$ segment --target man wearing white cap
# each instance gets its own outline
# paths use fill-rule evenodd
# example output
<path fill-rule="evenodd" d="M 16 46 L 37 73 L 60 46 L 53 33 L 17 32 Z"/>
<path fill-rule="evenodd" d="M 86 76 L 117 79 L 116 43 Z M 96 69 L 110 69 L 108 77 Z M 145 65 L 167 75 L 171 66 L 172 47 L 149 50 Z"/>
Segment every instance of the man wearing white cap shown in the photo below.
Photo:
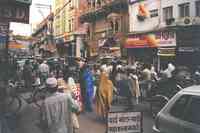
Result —
<path fill-rule="evenodd" d="M 50 94 L 44 101 L 41 110 L 42 108 L 42 118 L 41 122 L 44 132 L 49 133 L 72 133 L 73 131 L 71 117 L 71 112 L 77 112 L 79 111 L 79 107 L 77 103 L 75 101 L 70 94 L 62 93 L 57 92 L 57 80 L 54 78 L 49 78 L 46 80 L 46 84 Z"/>

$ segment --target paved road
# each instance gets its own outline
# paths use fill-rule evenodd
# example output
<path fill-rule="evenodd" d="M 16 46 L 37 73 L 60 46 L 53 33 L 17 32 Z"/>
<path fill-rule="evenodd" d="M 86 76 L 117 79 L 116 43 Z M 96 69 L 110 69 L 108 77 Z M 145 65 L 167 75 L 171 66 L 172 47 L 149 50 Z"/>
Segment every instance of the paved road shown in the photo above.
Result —
<path fill-rule="evenodd" d="M 79 117 L 80 129 L 76 132 L 79 133 L 105 133 L 106 131 L 106 123 L 100 120 L 96 117 L 95 113 L 83 113 L 85 114 L 81 114 Z"/>
<path fill-rule="evenodd" d="M 105 122 L 101 120 L 96 116 L 94 112 L 92 113 L 82 113 L 79 117 L 80 128 L 75 132 L 78 133 L 105 133 L 106 131 L 106 122 Z M 39 119 L 39 112 L 38 107 L 36 107 L 36 106 L 32 104 L 28 106 L 24 106 L 24 110 L 23 108 L 21 114 L 23 114 L 23 118 L 21 119 L 25 119 L 22 121 L 26 121 L 26 123 L 30 126 L 28 126 L 25 124 L 21 125 L 26 129 L 23 129 L 25 132 L 29 130 L 30 132 L 30 127 L 33 133 L 40 133 L 36 125 L 38 121 L 35 119 Z M 152 130 L 153 120 L 151 116 L 148 112 L 148 104 L 142 104 L 137 107 L 137 108 L 144 111 L 143 126 L 144 133 L 152 133 Z M 24 132 L 18 131 L 19 133 L 23 133 Z M 29 122 L 33 123 L 32 124 L 31 126 Z M 122 107 L 116 107 L 120 109 Z M 27 126 L 24 126 L 25 125 Z"/>
<path fill-rule="evenodd" d="M 98 119 L 95 114 L 96 113 L 84 113 L 79 116 L 80 128 L 77 132 L 78 133 L 105 133 L 106 131 L 106 123 L 99 120 Z M 148 109 L 148 105 L 146 103 L 144 106 L 143 104 L 141 108 L 144 110 L 143 127 L 144 132 L 142 133 L 152 133 L 153 119 L 149 113 L 147 109 Z"/>

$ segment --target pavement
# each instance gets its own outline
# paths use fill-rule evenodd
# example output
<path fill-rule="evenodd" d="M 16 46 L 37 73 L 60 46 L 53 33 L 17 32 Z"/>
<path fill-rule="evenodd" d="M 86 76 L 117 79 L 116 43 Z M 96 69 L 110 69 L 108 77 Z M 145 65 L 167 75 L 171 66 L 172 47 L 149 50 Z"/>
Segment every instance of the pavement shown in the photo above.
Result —
<path fill-rule="evenodd" d="M 106 121 L 101 120 L 94 112 L 84 112 L 79 115 L 79 121 L 80 127 L 79 129 L 74 132 L 76 133 L 106 133 L 106 128 L 107 124 Z M 24 123 L 22 124 L 18 123 L 17 127 L 25 127 L 21 129 L 23 129 L 23 132 L 20 130 L 15 133 L 17 133 L 30 132 L 30 128 L 32 132 L 31 133 L 40 133 L 40 132 L 37 126 L 38 120 L 40 116 L 39 115 L 39 108 L 34 105 L 35 104 L 31 104 L 27 105 L 24 101 L 21 114 L 23 115 L 21 119 L 22 121 L 26 121 L 25 125 Z M 134 110 L 140 111 L 143 112 L 143 133 L 153 133 L 152 128 L 154 120 L 153 119 L 149 112 L 149 107 L 148 103 L 143 103 L 136 106 L 134 106 Z M 112 109 L 116 111 L 121 109 L 125 107 L 119 106 L 113 106 L 113 108 Z M 26 99 L 31 95 L 25 94 L 27 95 L 23 95 L 23 98 Z M 32 123 L 31 125 L 29 124 Z"/>
<path fill-rule="evenodd" d="M 80 128 L 75 132 L 78 133 L 106 133 L 106 122 L 103 121 L 98 118 L 94 112 L 90 113 L 84 113 L 79 116 L 79 120 Z"/>
<path fill-rule="evenodd" d="M 94 112 L 90 113 L 82 113 L 79 117 L 80 128 L 75 132 L 77 133 L 106 133 L 106 122 L 104 121 L 99 120 L 99 119 Z M 142 103 L 144 104 L 140 104 L 135 107 L 138 111 L 142 111 L 143 113 L 143 133 L 153 133 L 152 127 L 153 125 L 154 120 L 153 119 L 149 112 L 148 105 L 149 107 L 148 103 Z M 121 110 L 122 107 L 115 107 L 114 111 L 115 110 Z"/>

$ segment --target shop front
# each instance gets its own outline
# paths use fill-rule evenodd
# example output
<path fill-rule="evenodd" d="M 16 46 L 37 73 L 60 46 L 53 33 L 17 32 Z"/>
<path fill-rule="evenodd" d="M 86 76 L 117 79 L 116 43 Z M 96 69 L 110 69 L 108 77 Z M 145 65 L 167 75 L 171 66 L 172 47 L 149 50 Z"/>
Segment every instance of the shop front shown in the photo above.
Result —
<path fill-rule="evenodd" d="M 200 59 L 199 61 L 200 53 L 200 46 L 178 46 L 177 49 L 177 62 L 178 64 L 183 66 L 187 66 L 194 70 L 196 66 L 199 66 L 200 64 Z"/>
<path fill-rule="evenodd" d="M 59 56 L 62 57 L 69 56 L 73 57 L 71 56 L 76 56 L 76 41 L 74 35 L 72 35 L 64 34 L 64 35 L 60 37 L 55 40 Z"/>
<path fill-rule="evenodd" d="M 189 67 L 193 68 L 200 64 L 200 59 L 199 61 L 200 53 L 200 37 L 199 32 L 200 34 L 200 26 L 190 26 L 188 27 L 180 27 L 177 31 L 177 49 L 176 51 L 177 55 L 176 62 L 180 65 L 188 66 Z"/>
<path fill-rule="evenodd" d="M 155 64 L 153 65 L 156 66 L 158 71 L 167 63 L 169 62 L 173 62 L 175 58 L 176 40 L 176 35 L 175 31 L 169 31 L 166 30 L 162 31 L 157 31 L 146 33 L 139 34 L 135 34 L 129 35 L 127 40 L 126 41 L 124 46 L 127 50 L 128 58 L 129 58 L 129 62 L 133 63 L 136 61 L 141 61 L 145 63 L 151 64 Z"/>

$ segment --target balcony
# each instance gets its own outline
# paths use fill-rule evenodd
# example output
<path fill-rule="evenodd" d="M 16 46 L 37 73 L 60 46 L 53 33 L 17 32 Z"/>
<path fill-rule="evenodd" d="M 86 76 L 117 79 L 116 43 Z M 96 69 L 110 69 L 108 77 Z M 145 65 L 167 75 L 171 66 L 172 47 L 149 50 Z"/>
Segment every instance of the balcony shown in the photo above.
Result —
<path fill-rule="evenodd" d="M 128 10 L 128 5 L 127 0 L 107 0 L 106 2 L 101 4 L 101 5 L 96 4 L 96 6 L 94 7 L 88 7 L 91 5 L 86 5 L 88 6 L 84 9 L 83 10 L 81 14 L 80 15 L 80 20 L 83 22 L 92 22 L 97 20 L 103 17 L 105 17 L 112 12 L 116 12 L 118 13 L 123 10 L 125 11 Z"/>

